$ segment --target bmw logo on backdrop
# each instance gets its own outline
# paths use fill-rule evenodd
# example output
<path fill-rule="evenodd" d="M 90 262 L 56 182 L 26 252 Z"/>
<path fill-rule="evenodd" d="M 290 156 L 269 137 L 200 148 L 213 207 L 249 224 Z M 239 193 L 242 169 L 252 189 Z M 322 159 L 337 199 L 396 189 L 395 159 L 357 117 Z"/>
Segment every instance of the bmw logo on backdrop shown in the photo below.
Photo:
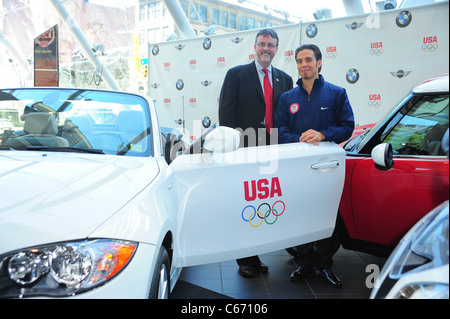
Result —
<path fill-rule="evenodd" d="M 209 50 L 211 48 L 212 44 L 212 42 L 210 38 L 205 38 L 203 42 L 203 47 L 205 50 Z"/>
<path fill-rule="evenodd" d="M 396 23 L 398 27 L 404 28 L 408 26 L 411 23 L 412 19 L 412 14 L 408 11 L 404 10 L 406 11 L 402 11 L 397 15 L 396 19 Z"/>
<path fill-rule="evenodd" d="M 159 51 L 159 49 L 158 45 L 154 45 L 152 48 L 152 53 L 154 56 L 158 55 Z"/>
<path fill-rule="evenodd" d="M 309 24 L 307 28 L 306 29 L 306 34 L 309 38 L 313 38 L 317 35 L 318 31 L 318 29 L 317 25 L 313 24 Z"/>
<path fill-rule="evenodd" d="M 207 116 L 205 116 L 202 121 L 202 124 L 204 128 L 209 128 L 211 125 L 211 119 Z"/>
<path fill-rule="evenodd" d="M 184 87 L 184 83 L 182 79 L 178 79 L 180 80 L 177 80 L 176 85 L 177 90 L 182 90 Z"/>
<path fill-rule="evenodd" d="M 346 75 L 346 79 L 348 83 L 353 84 L 355 84 L 359 79 L 359 71 L 353 68 L 349 70 L 348 70 Z"/>

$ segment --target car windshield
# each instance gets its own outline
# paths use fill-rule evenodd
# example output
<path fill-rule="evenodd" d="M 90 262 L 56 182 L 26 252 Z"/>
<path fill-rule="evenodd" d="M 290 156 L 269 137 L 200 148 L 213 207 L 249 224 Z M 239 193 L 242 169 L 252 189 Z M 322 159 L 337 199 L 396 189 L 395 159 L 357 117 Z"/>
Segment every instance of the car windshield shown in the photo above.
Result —
<path fill-rule="evenodd" d="M 40 88 L 31 88 L 27 89 L 16 89 L 0 90 L 0 150 L 36 150 L 74 152 L 85 152 L 102 154 L 132 156 L 152 156 L 152 149 L 150 119 L 148 104 L 144 98 L 136 95 L 120 92 L 82 89 Z"/>

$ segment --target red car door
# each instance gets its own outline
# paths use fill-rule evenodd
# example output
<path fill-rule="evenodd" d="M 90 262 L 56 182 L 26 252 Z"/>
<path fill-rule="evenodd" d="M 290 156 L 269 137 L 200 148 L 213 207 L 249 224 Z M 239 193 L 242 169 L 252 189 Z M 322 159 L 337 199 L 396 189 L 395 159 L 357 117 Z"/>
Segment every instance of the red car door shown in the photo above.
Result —
<path fill-rule="evenodd" d="M 449 198 L 449 161 L 441 147 L 442 138 L 449 125 L 449 105 L 448 94 L 425 94 L 421 95 L 413 95 L 385 121 L 380 123 L 361 143 L 358 152 L 348 153 L 346 161 L 346 176 L 343 194 L 340 205 L 340 212 L 351 239 L 355 239 L 388 246 L 396 245 L 403 235 L 422 217 L 432 209 Z M 394 164 L 392 168 L 383 170 L 375 167 L 374 162 L 369 155 L 374 147 L 380 143 L 390 143 L 392 147 Z"/>
<path fill-rule="evenodd" d="M 430 158 L 404 158 L 396 157 L 394 161 L 394 167 L 387 171 L 381 171 L 376 168 L 371 158 L 358 159 L 353 171 L 353 176 L 350 192 L 358 196 L 352 196 L 352 209 L 354 213 L 354 219 L 358 239 L 388 245 L 396 245 L 403 235 L 427 212 L 449 198 L 449 163 L 448 159 Z"/>

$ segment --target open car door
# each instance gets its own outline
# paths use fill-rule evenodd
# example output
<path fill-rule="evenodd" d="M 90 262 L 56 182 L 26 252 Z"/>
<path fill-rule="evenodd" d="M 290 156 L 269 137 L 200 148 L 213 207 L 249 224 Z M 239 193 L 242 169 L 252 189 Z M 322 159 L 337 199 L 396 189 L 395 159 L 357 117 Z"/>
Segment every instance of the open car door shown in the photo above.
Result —
<path fill-rule="evenodd" d="M 239 132 L 228 128 L 219 127 L 206 136 L 204 145 L 200 147 L 200 153 L 177 156 L 170 166 L 173 170 L 179 207 L 178 216 L 178 227 L 175 237 L 175 245 L 177 260 L 173 261 L 175 266 L 182 267 L 235 259 L 274 251 L 332 236 L 344 181 L 345 153 L 343 149 L 334 143 L 324 142 L 318 146 L 302 143 L 241 148 L 223 146 L 232 141 L 231 145 L 239 145 Z"/>

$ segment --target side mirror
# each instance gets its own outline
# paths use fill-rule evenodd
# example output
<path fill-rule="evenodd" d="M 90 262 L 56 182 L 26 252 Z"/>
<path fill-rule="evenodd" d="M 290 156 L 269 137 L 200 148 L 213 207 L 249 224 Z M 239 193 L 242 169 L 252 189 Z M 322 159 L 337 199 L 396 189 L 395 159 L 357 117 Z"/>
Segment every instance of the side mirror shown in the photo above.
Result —
<path fill-rule="evenodd" d="M 383 143 L 374 147 L 371 153 L 372 160 L 374 161 L 375 165 L 376 168 L 382 170 L 388 170 L 392 168 L 394 164 L 393 158 L 393 154 L 392 145 L 389 143 Z"/>
<path fill-rule="evenodd" d="M 240 135 L 239 131 L 229 127 L 221 126 L 212 131 L 206 135 L 205 140 L 203 145 L 203 149 L 207 150 L 213 153 L 222 153 L 231 152 L 238 149 L 240 144 Z"/>
<path fill-rule="evenodd" d="M 166 137 L 166 141 L 164 147 L 164 155 L 167 162 L 169 164 L 179 155 L 183 153 L 189 146 L 183 140 L 181 135 L 178 135 L 173 133 L 169 133 Z"/>

